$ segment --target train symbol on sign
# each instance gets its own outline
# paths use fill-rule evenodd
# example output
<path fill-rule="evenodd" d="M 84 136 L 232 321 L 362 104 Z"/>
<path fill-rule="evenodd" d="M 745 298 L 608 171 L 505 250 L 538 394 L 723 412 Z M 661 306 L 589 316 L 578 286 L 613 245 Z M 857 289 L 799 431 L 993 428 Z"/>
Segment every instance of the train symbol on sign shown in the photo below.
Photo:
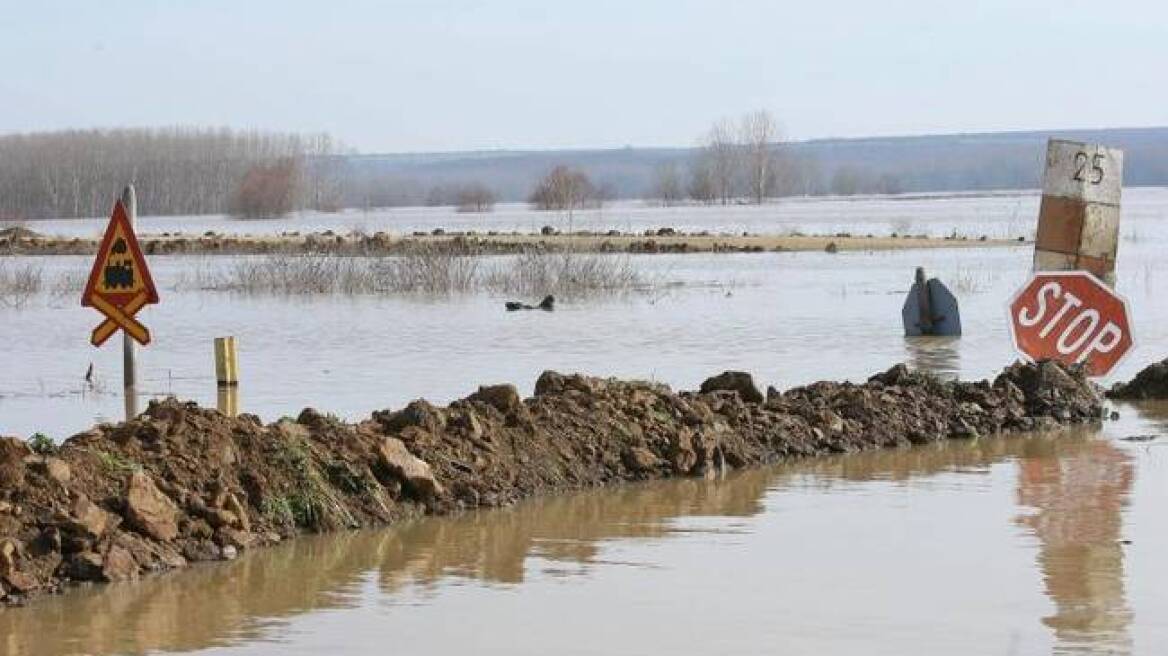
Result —
<path fill-rule="evenodd" d="M 103 269 L 103 284 L 106 289 L 132 289 L 134 285 L 133 257 L 127 255 L 128 248 L 124 239 L 118 238 L 111 248 L 111 256 Z"/>

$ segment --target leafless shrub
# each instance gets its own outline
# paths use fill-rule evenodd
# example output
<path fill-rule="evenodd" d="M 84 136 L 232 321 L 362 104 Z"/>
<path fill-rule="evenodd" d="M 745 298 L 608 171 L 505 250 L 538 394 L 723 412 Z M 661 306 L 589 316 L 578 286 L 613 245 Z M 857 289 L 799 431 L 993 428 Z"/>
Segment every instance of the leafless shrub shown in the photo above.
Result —
<path fill-rule="evenodd" d="M 546 294 L 569 296 L 606 292 L 625 291 L 647 286 L 648 282 L 628 255 L 569 251 L 557 252 L 532 252 L 522 254 L 499 264 L 486 275 L 483 281 L 485 287 L 492 291 L 538 296 Z"/>
<path fill-rule="evenodd" d="M 37 263 L 18 264 L 15 259 L 5 258 L 0 258 L 0 305 L 8 307 L 22 307 L 43 288 L 44 280 L 43 267 Z"/>
<path fill-rule="evenodd" d="M 333 292 L 343 288 L 352 289 L 354 285 L 351 279 L 353 258 L 326 253 L 314 253 L 292 254 L 279 253 L 265 256 L 236 260 L 223 272 L 217 281 L 209 280 L 209 288 L 248 292 L 267 292 L 281 294 L 320 294 Z"/>
<path fill-rule="evenodd" d="M 85 288 L 89 272 L 83 269 L 75 269 L 59 273 L 54 278 L 48 289 L 51 299 L 58 302 L 69 299 L 80 299 Z"/>
<path fill-rule="evenodd" d="M 916 232 L 916 227 L 912 220 L 907 217 L 900 217 L 892 222 L 893 234 L 899 236 L 906 236 Z"/>
<path fill-rule="evenodd" d="M 368 291 L 381 292 L 448 294 L 471 291 L 479 286 L 479 267 L 481 260 L 478 254 L 436 245 L 419 244 L 405 254 L 393 257 L 373 258 L 367 260 L 374 287 Z"/>
<path fill-rule="evenodd" d="M 479 183 L 470 183 L 459 188 L 456 194 L 457 213 L 483 213 L 493 211 L 496 197 L 492 190 Z"/>

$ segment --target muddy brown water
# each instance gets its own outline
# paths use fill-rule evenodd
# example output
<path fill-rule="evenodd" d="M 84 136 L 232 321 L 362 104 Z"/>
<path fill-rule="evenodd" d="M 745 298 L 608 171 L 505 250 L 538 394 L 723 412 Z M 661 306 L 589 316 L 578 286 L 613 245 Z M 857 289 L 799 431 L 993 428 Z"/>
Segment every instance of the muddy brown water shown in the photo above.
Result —
<path fill-rule="evenodd" d="M 739 473 L 719 481 L 675 481 L 534 501 L 509 509 L 298 541 L 225 563 L 127 585 L 87 589 L 0 612 L 0 654 L 196 652 L 234 654 L 514 653 L 601 654 L 899 654 L 1168 653 L 1168 406 L 1120 404 L 1121 420 L 1075 435 L 985 441 L 817 460 Z M 861 379 L 898 361 L 946 375 L 990 377 L 1012 358 L 1003 305 L 1029 272 L 1030 247 L 885 253 L 648 256 L 637 265 L 668 283 L 647 294 L 564 300 L 555 313 L 504 313 L 501 298 L 253 297 L 169 289 L 192 259 L 155 258 L 165 304 L 142 313 L 157 341 L 140 355 L 146 396 L 173 394 L 215 405 L 211 336 L 233 334 L 240 340 L 241 406 L 269 421 L 311 404 L 353 420 L 422 395 L 443 404 L 482 383 L 512 381 L 526 394 L 543 369 L 654 379 L 692 390 L 706 376 L 731 367 L 751 370 L 761 383 L 785 387 L 821 379 Z M 97 317 L 71 297 L 44 296 L 20 308 L 0 307 L 0 434 L 46 432 L 58 439 L 120 413 L 117 347 L 94 351 L 86 342 Z M 1168 354 L 1168 234 L 1157 226 L 1168 213 L 1168 191 L 1127 195 L 1118 287 L 1134 305 L 1138 348 L 1107 383 Z M 1012 230 L 1036 201 L 1025 197 L 928 201 L 834 202 L 832 220 L 842 225 L 942 222 L 950 214 L 978 228 Z M 961 340 L 904 340 L 898 312 L 917 264 L 942 277 L 960 297 L 966 334 Z M 45 265 L 58 272 L 86 268 L 82 258 L 50 258 Z M 79 384 L 88 363 L 95 363 L 98 390 Z"/>
<path fill-rule="evenodd" d="M 1168 404 L 1120 405 L 1121 420 L 1091 429 L 818 459 L 735 473 L 719 481 L 685 480 L 632 486 L 527 502 L 511 508 L 415 522 L 387 529 L 301 539 L 236 560 L 131 584 L 91 588 L 0 612 L 0 651 L 10 654 L 197 652 L 210 654 L 421 653 L 702 654 L 809 653 L 909 654 L 1162 653 L 1168 646 L 1168 514 Z M 1143 443 L 1121 439 L 1139 435 L 1158 436 Z"/>

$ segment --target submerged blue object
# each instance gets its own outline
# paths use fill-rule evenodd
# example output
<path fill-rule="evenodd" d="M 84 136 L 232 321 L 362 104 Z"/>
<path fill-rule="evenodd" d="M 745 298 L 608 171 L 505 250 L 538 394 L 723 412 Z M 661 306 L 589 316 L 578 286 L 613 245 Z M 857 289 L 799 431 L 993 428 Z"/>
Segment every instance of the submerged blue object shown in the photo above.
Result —
<path fill-rule="evenodd" d="M 909 292 L 902 309 L 902 318 L 906 337 L 925 336 L 958 336 L 962 335 L 959 307 L 957 299 L 939 279 L 926 279 L 923 268 L 917 268 L 915 281 Z"/>

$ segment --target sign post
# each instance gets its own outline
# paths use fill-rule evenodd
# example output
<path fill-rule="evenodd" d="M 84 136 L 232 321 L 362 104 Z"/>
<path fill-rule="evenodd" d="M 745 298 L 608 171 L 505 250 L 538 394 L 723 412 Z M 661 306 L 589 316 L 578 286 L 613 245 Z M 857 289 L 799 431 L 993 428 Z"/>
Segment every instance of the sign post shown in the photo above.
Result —
<path fill-rule="evenodd" d="M 1101 146 L 1053 139 L 1048 142 L 1039 219 L 1034 256 L 1034 270 L 1039 271 L 1059 271 L 1082 270 L 1091 272 L 1110 286 L 1114 286 L 1116 257 L 1118 245 L 1123 156 L 1122 150 Z"/>
<path fill-rule="evenodd" d="M 125 188 L 120 199 L 116 202 L 107 228 L 99 247 L 82 299 L 82 306 L 93 307 L 107 317 L 93 332 L 90 341 L 95 346 L 101 346 L 120 328 L 124 332 L 123 351 L 125 406 L 127 421 L 137 415 L 135 340 L 145 346 L 151 339 L 149 330 L 134 317 L 145 305 L 159 303 L 159 297 L 134 231 L 134 221 L 136 217 L 136 195 L 131 184 Z"/>
<path fill-rule="evenodd" d="M 1105 376 L 1130 350 L 1133 344 L 1128 307 L 1125 300 L 1095 276 L 1085 271 L 1036 272 L 1009 304 L 1011 331 L 1016 348 L 1032 361 L 1055 360 L 1065 364 L 1082 364 L 1090 376 Z"/>

